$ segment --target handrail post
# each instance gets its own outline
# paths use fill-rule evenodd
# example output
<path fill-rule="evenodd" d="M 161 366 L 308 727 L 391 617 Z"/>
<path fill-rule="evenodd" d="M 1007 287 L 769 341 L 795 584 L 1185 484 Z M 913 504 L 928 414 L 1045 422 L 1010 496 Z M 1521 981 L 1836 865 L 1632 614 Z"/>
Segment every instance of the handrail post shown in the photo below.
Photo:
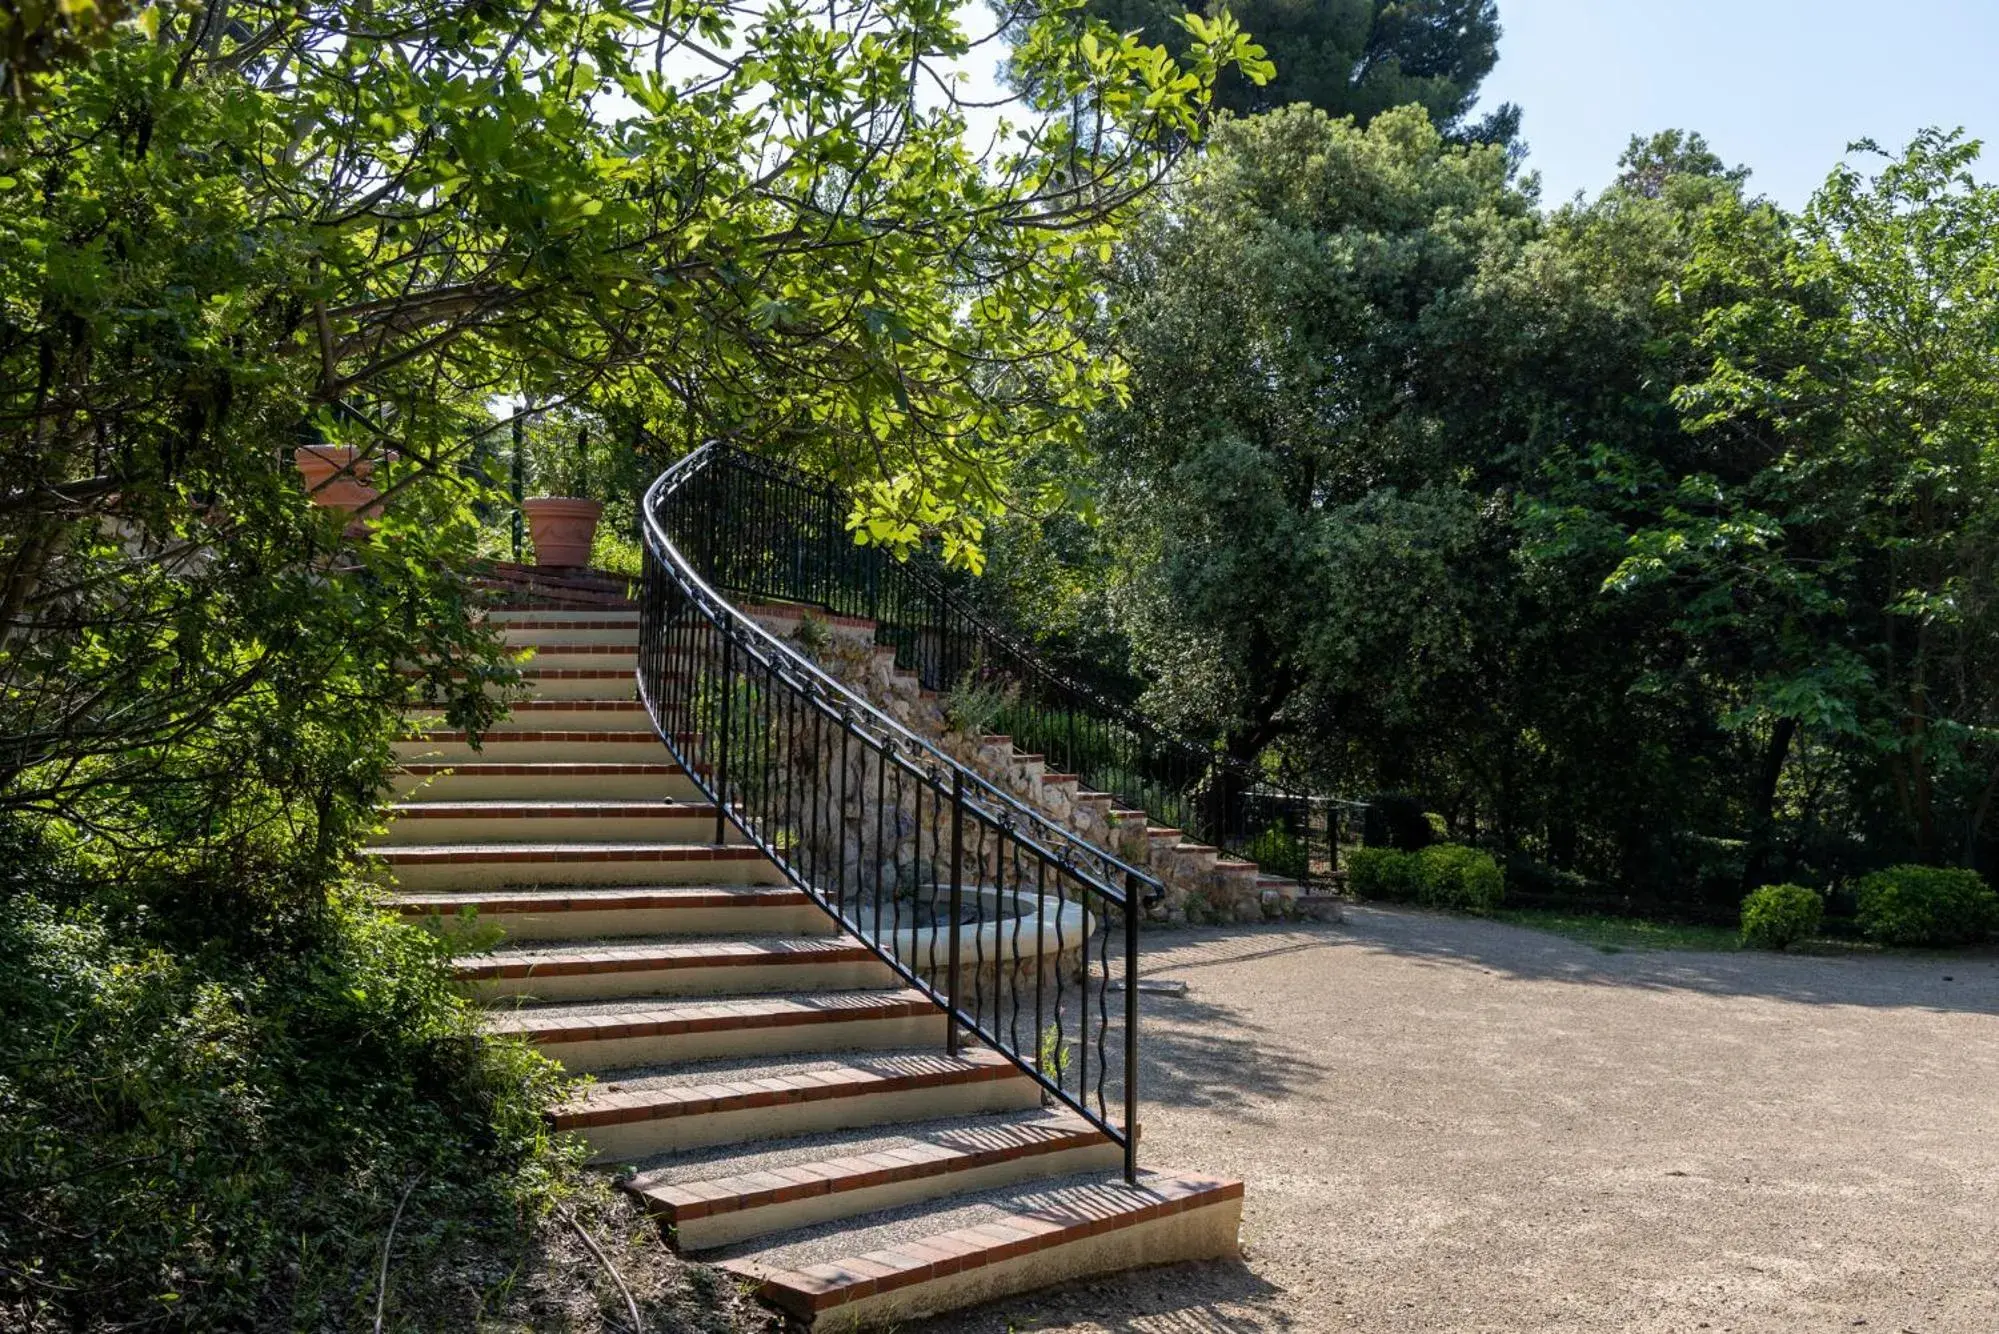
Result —
<path fill-rule="evenodd" d="M 730 619 L 726 611 L 717 616 L 716 623 L 723 637 L 720 683 L 720 714 L 718 735 L 716 741 L 715 786 L 715 830 L 713 842 L 719 846 L 725 842 L 725 815 L 727 803 L 728 760 L 731 702 L 733 691 L 733 650 L 734 638 Z"/>
<path fill-rule="evenodd" d="M 963 770 L 953 768 L 950 891 L 948 905 L 947 1024 L 947 1055 L 958 1056 L 960 1043 L 957 1020 L 960 1000 L 961 946 L 959 924 L 962 906 L 963 884 L 962 864 L 964 792 Z"/>
<path fill-rule="evenodd" d="M 1138 978 L 1140 887 L 1136 874 L 1127 873 L 1125 888 L 1125 1072 L 1125 1176 L 1128 1183 L 1135 1185 L 1138 1171 L 1138 1129 L 1137 1118 L 1139 1075 L 1139 1052 L 1138 1048 L 1139 1006 Z"/>

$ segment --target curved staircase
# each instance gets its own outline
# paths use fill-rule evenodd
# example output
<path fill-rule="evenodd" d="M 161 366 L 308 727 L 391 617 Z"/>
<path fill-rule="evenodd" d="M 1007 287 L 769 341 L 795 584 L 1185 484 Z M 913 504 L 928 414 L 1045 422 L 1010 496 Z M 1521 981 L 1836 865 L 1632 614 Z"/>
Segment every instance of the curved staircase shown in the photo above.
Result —
<path fill-rule="evenodd" d="M 1129 1172 L 1137 1130 L 1128 1113 L 1121 1135 L 1054 1095 L 1064 1076 L 954 1028 L 938 992 L 846 927 L 824 901 L 744 835 L 757 827 L 703 794 L 711 776 L 673 760 L 634 691 L 641 617 L 616 584 L 581 576 L 538 580 L 517 572 L 497 581 L 507 602 L 490 613 L 512 644 L 533 651 L 524 674 L 532 695 L 475 748 L 461 733 L 430 729 L 401 743 L 391 825 L 374 849 L 402 912 L 464 935 L 460 982 L 491 1010 L 494 1029 L 524 1038 L 574 1072 L 595 1077 L 551 1116 L 556 1129 L 576 1133 L 661 1222 L 671 1242 L 752 1282 L 763 1299 L 809 1330 L 871 1328 L 1112 1269 L 1235 1254 L 1241 1184 L 1178 1172 Z"/>

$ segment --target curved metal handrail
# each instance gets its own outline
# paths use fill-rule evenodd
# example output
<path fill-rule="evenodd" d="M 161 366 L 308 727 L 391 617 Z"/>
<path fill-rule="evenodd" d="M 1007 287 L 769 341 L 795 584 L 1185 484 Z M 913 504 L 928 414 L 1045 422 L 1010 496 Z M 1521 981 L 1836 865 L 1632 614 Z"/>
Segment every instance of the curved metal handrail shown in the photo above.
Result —
<path fill-rule="evenodd" d="M 654 729 L 716 808 L 717 842 L 730 824 L 902 979 L 944 1007 L 949 1049 L 967 1032 L 1009 1059 L 1046 1091 L 1124 1147 L 1127 1177 L 1136 1175 L 1138 923 L 1146 904 L 1164 894 L 1157 878 L 1055 824 L 873 706 L 726 600 L 682 547 L 702 542 L 695 479 L 726 482 L 717 446 L 703 446 L 664 471 L 645 494 L 639 688 Z M 1115 1022 L 1109 996 L 1124 990 Z"/>
<path fill-rule="evenodd" d="M 1112 883 L 1136 881 L 1147 888 L 1143 901 L 1154 901 L 1165 893 L 1159 878 L 1061 826 L 901 724 L 821 668 L 752 618 L 738 611 L 698 573 L 655 522 L 660 502 L 725 446 L 710 443 L 684 457 L 657 478 L 644 496 L 643 513 L 649 539 L 656 538 L 711 606 L 739 621 L 743 631 L 789 661 L 790 668 L 811 682 L 819 690 L 859 716 L 868 718 L 884 737 L 884 744 L 900 745 L 913 754 L 922 754 L 943 771 L 962 773 L 967 789 L 999 816 L 1001 812 L 1036 831 L 1058 859 L 1082 859 L 1099 867 L 1094 877 L 1100 892 L 1122 904 L 1122 891 Z"/>
<path fill-rule="evenodd" d="M 946 582 L 915 563 L 901 562 L 880 573 L 849 556 L 832 586 L 817 589 L 821 606 L 852 611 L 876 619 L 878 639 L 916 649 L 914 664 L 928 688 L 943 691 L 953 686 L 950 661 L 1004 659 L 1003 674 L 1028 687 L 1041 711 L 1022 709 L 1015 722 L 1029 734 L 1014 739 L 1043 750 L 1094 786 L 1233 854 L 1247 856 L 1276 811 L 1303 839 L 1302 879 L 1315 879 L 1312 838 L 1323 832 L 1323 861 L 1330 872 L 1337 857 L 1338 813 L 1359 805 L 1297 791 L 1254 765 L 1175 732 L 1157 720 L 1056 669 L 1029 643 L 971 608 Z M 836 487 L 792 466 L 721 445 L 730 466 L 812 500 L 832 514 L 851 502 Z M 1048 710 L 1088 716 L 1086 728 L 1048 728 Z M 905 624 L 910 602 L 892 591 L 898 582 L 916 593 L 916 623 Z M 811 601 L 815 590 L 792 588 L 773 591 L 779 596 Z M 1121 752 L 1105 761 L 1100 744 L 1109 745 Z M 744 552 L 724 552 L 719 559 L 740 559 Z M 972 641 L 977 648 L 956 648 L 958 640 Z M 755 517 L 770 519 L 767 508 Z"/>

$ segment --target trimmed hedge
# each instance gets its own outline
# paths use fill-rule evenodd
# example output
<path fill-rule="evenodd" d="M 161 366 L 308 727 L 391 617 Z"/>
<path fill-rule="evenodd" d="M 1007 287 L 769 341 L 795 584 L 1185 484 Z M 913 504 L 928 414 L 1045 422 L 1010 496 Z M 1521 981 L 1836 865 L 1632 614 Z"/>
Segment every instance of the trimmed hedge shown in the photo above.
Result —
<path fill-rule="evenodd" d="M 1504 875 L 1490 854 L 1460 845 L 1436 844 L 1415 853 L 1380 847 L 1354 849 L 1347 857 L 1347 886 L 1359 899 L 1382 902 L 1414 902 L 1430 907 L 1476 913 L 1489 912 L 1501 903 L 1504 893 Z"/>
<path fill-rule="evenodd" d="M 1356 898 L 1381 902 L 1412 902 L 1416 895 L 1415 860 L 1413 855 L 1385 847 L 1363 847 L 1349 851 L 1346 860 L 1346 885 Z"/>
<path fill-rule="evenodd" d="M 1816 891 L 1794 884 L 1764 885 L 1743 899 L 1740 930 L 1743 944 L 1753 948 L 1781 950 L 1816 933 L 1823 919 L 1824 901 Z"/>
<path fill-rule="evenodd" d="M 1504 896 L 1504 878 L 1498 863 L 1486 852 L 1455 844 L 1435 844 L 1414 855 L 1417 866 L 1417 901 L 1425 906 L 1472 913 L 1487 913 L 1498 907 Z"/>
<path fill-rule="evenodd" d="M 1857 887 L 1857 916 L 1864 935 L 1880 943 L 1903 946 L 1960 946 L 1984 940 L 1999 917 L 1999 897 L 1976 871 L 1904 864 L 1863 877 Z"/>

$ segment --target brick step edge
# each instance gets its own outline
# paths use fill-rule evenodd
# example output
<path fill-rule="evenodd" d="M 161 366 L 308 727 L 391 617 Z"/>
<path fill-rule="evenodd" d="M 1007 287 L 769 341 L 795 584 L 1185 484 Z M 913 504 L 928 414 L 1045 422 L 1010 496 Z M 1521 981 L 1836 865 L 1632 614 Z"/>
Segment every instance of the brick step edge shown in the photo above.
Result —
<path fill-rule="evenodd" d="M 802 1005 L 794 997 L 717 999 L 671 1006 L 651 1005 L 587 1015 L 544 1017 L 531 1008 L 496 1015 L 488 1023 L 492 1031 L 511 1037 L 523 1037 L 537 1044 L 559 1045 L 571 1042 L 595 1042 L 833 1024 L 886 1022 L 943 1015 L 943 1010 L 918 991 L 885 992 L 866 1004 Z M 834 993 L 844 1000 L 861 993 Z"/>
<path fill-rule="evenodd" d="M 578 947 L 571 950 L 535 948 L 533 960 L 500 954 L 455 962 L 454 975 L 459 981 L 490 981 L 714 968 L 758 968 L 877 962 L 879 956 L 855 939 L 834 937 L 822 944 L 816 939 L 777 942 L 774 946 L 737 943 Z"/>
<path fill-rule="evenodd" d="M 573 892 L 525 891 L 493 895 L 446 893 L 392 896 L 387 903 L 406 916 L 426 916 L 436 913 L 454 914 L 468 907 L 483 915 L 540 914 L 758 907 L 785 908 L 809 906 L 813 901 L 803 891 L 783 886 L 652 888 L 631 890 L 611 889 L 597 897 Z"/>
<path fill-rule="evenodd" d="M 898 1073 L 863 1064 L 810 1073 L 654 1089 L 622 1089 L 614 1083 L 601 1084 L 576 1101 L 551 1109 L 546 1115 L 553 1129 L 563 1132 L 677 1117 L 742 1111 L 829 1100 L 892 1094 L 1029 1077 L 996 1052 L 969 1051 L 956 1058 L 937 1056 L 935 1068 Z"/>
<path fill-rule="evenodd" d="M 762 850 L 749 846 L 701 844 L 685 845 L 626 845 L 604 844 L 540 845 L 526 844 L 445 844 L 377 845 L 366 850 L 364 855 L 387 865 L 524 864 L 547 865 L 617 862 L 646 863 L 720 861 L 767 861 Z"/>
<path fill-rule="evenodd" d="M 700 1219 L 806 1199 L 984 1168 L 1005 1162 L 1109 1144 L 1106 1134 L 1079 1119 L 1019 1127 L 1030 1132 L 1014 1143 L 982 1147 L 928 1143 L 897 1149 L 830 1159 L 735 1176 L 653 1186 L 644 1185 L 642 1177 L 623 1183 L 655 1216 L 674 1226 Z"/>
<path fill-rule="evenodd" d="M 1056 1204 L 1011 1214 L 996 1222 L 942 1233 L 834 1263 L 815 1265 L 797 1271 L 764 1266 L 751 1259 L 724 1261 L 720 1267 L 758 1284 L 758 1298 L 807 1323 L 839 1306 L 1050 1249 L 1071 1242 L 1241 1198 L 1241 1182 L 1188 1174 L 1148 1176 L 1139 1186 L 1102 1187 L 1103 1207 L 1086 1210 Z"/>

